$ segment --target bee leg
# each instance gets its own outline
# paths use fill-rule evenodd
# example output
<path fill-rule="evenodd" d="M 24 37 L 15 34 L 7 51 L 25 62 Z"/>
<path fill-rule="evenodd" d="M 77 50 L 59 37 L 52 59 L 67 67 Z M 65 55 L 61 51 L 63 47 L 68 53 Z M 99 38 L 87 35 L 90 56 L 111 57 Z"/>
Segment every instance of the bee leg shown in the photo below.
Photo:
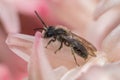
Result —
<path fill-rule="evenodd" d="M 75 54 L 73 50 L 74 49 L 71 49 L 73 57 L 74 57 L 75 62 L 77 66 L 80 66 L 77 61 L 76 56 L 75 58 Z"/>
<path fill-rule="evenodd" d="M 55 52 L 56 55 L 57 51 L 59 51 L 63 46 L 63 42 L 61 42 L 60 46 Z"/>
<path fill-rule="evenodd" d="M 51 42 L 55 42 L 56 40 L 56 38 L 54 38 L 50 40 L 47 44 L 45 48 L 49 47 L 48 46 Z"/>

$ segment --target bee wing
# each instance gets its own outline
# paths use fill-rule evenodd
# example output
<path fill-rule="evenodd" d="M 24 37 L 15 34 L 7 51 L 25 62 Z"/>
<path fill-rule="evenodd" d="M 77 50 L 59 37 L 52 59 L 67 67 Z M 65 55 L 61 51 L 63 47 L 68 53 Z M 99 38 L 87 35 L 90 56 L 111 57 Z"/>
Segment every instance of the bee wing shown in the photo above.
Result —
<path fill-rule="evenodd" d="M 82 44 L 87 50 L 89 54 L 89 55 L 94 56 L 96 56 L 95 53 L 97 50 L 92 44 L 83 38 L 74 33 L 71 32 L 72 37 L 79 40 Z"/>

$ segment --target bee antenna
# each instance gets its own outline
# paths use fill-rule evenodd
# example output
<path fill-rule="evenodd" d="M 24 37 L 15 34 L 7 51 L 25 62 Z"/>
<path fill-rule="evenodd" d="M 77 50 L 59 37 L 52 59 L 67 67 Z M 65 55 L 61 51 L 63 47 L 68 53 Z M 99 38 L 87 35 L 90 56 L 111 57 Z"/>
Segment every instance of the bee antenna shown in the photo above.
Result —
<path fill-rule="evenodd" d="M 41 30 L 47 31 L 45 30 L 47 29 L 41 28 L 35 28 L 32 30 L 37 31 L 43 32 Z"/>
<path fill-rule="evenodd" d="M 46 29 L 47 27 L 47 26 L 43 20 L 42 19 L 37 12 L 38 11 L 34 11 L 36 15 L 40 21 L 41 23 L 42 21 L 42 23 L 45 27 Z"/>

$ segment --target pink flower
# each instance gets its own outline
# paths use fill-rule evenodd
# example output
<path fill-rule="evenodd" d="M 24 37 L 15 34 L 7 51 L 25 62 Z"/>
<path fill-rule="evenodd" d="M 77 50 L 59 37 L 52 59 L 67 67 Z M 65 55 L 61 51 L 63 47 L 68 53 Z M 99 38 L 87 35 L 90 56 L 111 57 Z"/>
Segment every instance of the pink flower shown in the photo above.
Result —
<path fill-rule="evenodd" d="M 97 79 L 101 80 L 106 79 L 116 80 L 116 77 L 119 79 L 119 76 L 118 76 L 112 77 L 111 73 L 115 75 L 119 73 L 119 59 L 120 59 L 119 53 L 120 45 L 119 46 L 120 41 L 119 37 L 120 33 L 120 27 L 117 22 L 119 20 L 118 17 L 120 15 L 115 15 L 113 14 L 118 14 L 119 11 L 116 12 L 116 10 L 109 11 L 100 16 L 97 16 L 97 18 L 96 17 L 96 15 L 101 14 L 101 12 L 96 13 L 96 11 L 100 11 L 98 10 L 102 8 L 96 8 L 98 2 L 94 1 L 95 0 L 87 1 L 77 1 L 71 0 L 71 2 L 67 0 L 62 1 L 58 0 L 46 0 L 47 4 L 49 4 L 49 8 L 54 14 L 56 20 L 63 25 L 66 25 L 72 32 L 76 33 L 80 36 L 84 37 L 85 38 L 96 46 L 99 51 L 97 51 L 97 57 L 94 57 L 90 58 L 88 62 L 84 62 L 78 55 L 77 59 L 81 65 L 81 67 L 77 67 L 75 66 L 73 58 L 69 49 L 65 47 L 59 53 L 55 55 L 54 52 L 58 44 L 58 43 L 51 44 L 48 49 L 45 49 L 44 47 L 48 41 L 41 38 L 41 33 L 37 32 L 36 31 L 35 37 L 33 36 L 23 34 L 19 34 L 9 35 L 6 42 L 11 50 L 25 61 L 28 63 L 28 75 L 29 73 L 28 79 L 31 80 L 76 80 L 86 79 L 90 80 Z M 112 70 L 114 67 L 115 71 Z M 96 18 L 96 19 L 92 19 L 95 18 Z M 118 62 L 118 63 L 114 63 L 117 62 Z M 97 72 L 99 73 L 94 73 Z"/>

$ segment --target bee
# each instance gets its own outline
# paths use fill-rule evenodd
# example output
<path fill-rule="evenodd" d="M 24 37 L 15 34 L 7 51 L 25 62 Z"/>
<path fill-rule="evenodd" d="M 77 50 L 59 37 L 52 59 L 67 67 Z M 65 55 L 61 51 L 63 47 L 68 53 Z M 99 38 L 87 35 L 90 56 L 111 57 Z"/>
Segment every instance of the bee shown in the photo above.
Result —
<path fill-rule="evenodd" d="M 63 46 L 63 44 L 66 46 L 71 48 L 71 51 L 74 58 L 76 64 L 79 66 L 79 65 L 75 56 L 75 53 L 80 56 L 86 60 L 88 57 L 90 55 L 94 57 L 96 56 L 95 52 L 98 50 L 89 42 L 81 37 L 80 37 L 74 33 L 73 33 L 69 30 L 61 27 L 55 26 L 57 27 L 53 26 L 47 26 L 45 23 L 36 11 L 35 12 L 35 13 L 38 18 L 43 25 L 45 27 L 40 28 L 36 28 L 34 29 L 35 31 L 38 30 L 42 30 L 43 34 L 43 38 L 47 39 L 51 38 L 48 42 L 46 46 L 46 49 L 50 43 L 53 42 L 58 41 L 60 42 L 60 46 L 59 47 L 55 52 L 56 54 Z"/>

